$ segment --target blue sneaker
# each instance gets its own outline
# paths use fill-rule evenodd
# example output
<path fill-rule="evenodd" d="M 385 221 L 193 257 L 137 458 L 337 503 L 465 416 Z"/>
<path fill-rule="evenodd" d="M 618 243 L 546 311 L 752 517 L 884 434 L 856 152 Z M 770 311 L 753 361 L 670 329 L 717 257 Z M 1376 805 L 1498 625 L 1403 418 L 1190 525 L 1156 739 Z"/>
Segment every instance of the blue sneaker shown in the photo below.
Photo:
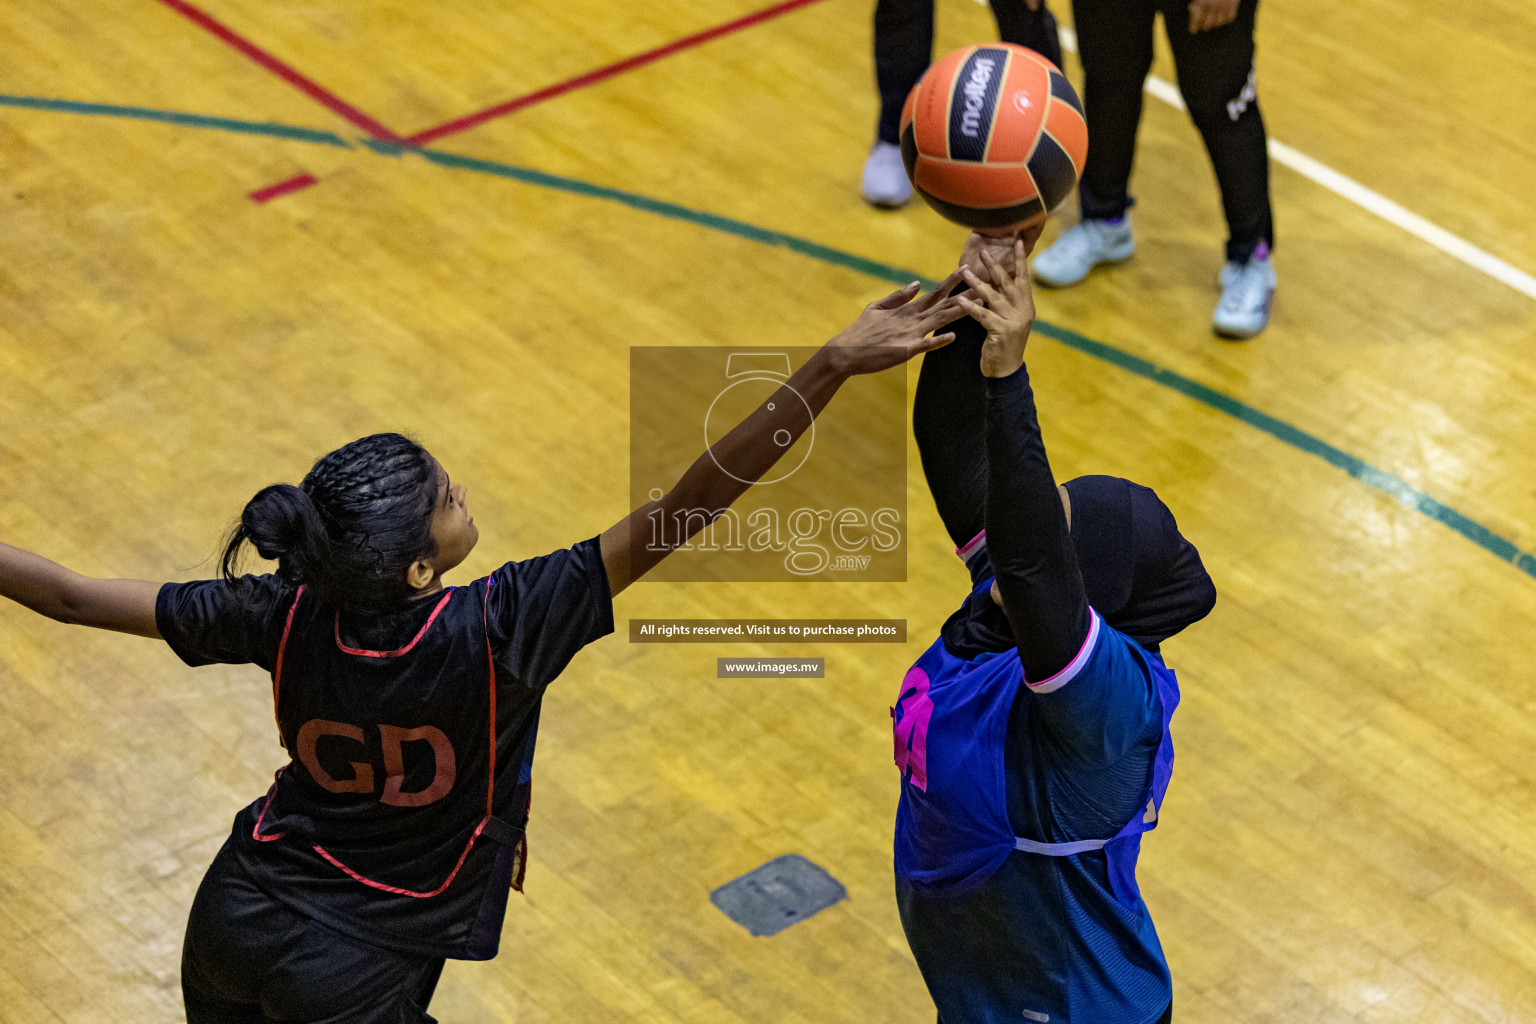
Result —
<path fill-rule="evenodd" d="M 1077 284 L 1097 265 L 1124 261 L 1134 254 L 1135 246 L 1128 216 L 1113 220 L 1083 220 L 1065 231 L 1049 248 L 1036 256 L 1032 263 L 1034 277 L 1042 284 L 1055 289 Z"/>
<path fill-rule="evenodd" d="M 1223 293 L 1213 318 L 1213 326 L 1216 333 L 1225 338 L 1240 340 L 1251 338 L 1262 332 L 1269 324 L 1277 281 L 1267 246 L 1262 245 L 1246 263 L 1228 262 L 1221 271 L 1220 277 Z"/>

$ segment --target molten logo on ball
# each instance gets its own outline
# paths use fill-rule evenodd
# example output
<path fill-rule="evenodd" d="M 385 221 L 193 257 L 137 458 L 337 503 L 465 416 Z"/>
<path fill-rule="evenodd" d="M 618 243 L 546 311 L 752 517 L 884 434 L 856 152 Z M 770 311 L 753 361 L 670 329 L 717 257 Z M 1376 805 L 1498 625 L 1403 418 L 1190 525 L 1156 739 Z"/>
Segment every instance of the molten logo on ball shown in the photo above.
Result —
<path fill-rule="evenodd" d="M 978 137 L 987 88 L 991 80 L 996 64 L 995 60 L 985 57 L 976 60 L 970 75 L 962 89 L 965 96 L 961 127 L 964 134 L 973 138 Z"/>

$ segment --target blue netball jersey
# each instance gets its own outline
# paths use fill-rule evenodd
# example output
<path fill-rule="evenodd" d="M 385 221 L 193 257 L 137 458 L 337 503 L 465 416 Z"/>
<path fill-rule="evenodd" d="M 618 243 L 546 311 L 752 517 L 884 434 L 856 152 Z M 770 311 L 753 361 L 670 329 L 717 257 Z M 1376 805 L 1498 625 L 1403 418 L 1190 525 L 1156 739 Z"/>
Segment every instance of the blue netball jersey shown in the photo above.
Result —
<path fill-rule="evenodd" d="M 1155 827 L 1174 759 L 1167 724 L 1179 698 L 1176 679 L 1160 660 L 1092 614 L 1090 633 L 1073 662 L 1049 680 L 1027 683 L 1015 650 L 960 659 L 937 640 L 906 675 L 893 715 L 897 764 L 903 778 L 895 832 L 895 868 L 898 903 L 907 937 L 944 1024 L 985 1024 L 1027 1021 L 1057 1024 L 1152 1024 L 1171 1001 L 1171 982 L 1164 954 L 1134 878 L 1141 833 Z"/>

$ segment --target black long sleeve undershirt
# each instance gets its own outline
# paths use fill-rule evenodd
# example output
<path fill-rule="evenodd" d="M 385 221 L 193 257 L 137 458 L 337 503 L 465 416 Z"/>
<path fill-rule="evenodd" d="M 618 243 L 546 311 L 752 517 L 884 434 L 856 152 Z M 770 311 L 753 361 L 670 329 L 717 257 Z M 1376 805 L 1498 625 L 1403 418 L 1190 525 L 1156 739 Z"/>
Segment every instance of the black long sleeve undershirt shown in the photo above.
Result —
<path fill-rule="evenodd" d="M 1078 652 L 1091 626 L 1089 606 L 1059 493 L 1046 455 L 1027 369 L 1023 367 L 1005 378 L 986 378 L 985 448 L 988 467 L 985 506 L 988 553 L 1027 680 L 1042 681 L 1063 669 Z"/>
<path fill-rule="evenodd" d="M 976 320 L 966 317 L 949 326 L 957 338 L 946 347 L 924 354 L 914 402 L 913 429 L 927 483 L 941 519 L 955 547 L 963 547 L 983 529 L 987 471 L 984 444 L 986 395 L 984 379 L 979 370 L 980 351 L 987 332 Z"/>

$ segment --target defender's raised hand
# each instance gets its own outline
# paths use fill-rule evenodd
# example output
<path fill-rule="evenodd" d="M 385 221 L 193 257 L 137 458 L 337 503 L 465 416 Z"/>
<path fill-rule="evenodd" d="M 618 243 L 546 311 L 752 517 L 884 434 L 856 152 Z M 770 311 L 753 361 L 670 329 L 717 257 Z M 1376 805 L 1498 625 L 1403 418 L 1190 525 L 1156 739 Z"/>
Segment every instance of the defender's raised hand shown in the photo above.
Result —
<path fill-rule="evenodd" d="M 1014 245 L 1012 270 L 1007 269 L 985 249 L 979 254 L 989 280 L 984 280 L 968 267 L 962 267 L 961 272 L 972 290 L 971 296 L 958 296 L 955 300 L 964 312 L 983 326 L 988 332 L 982 348 L 980 363 L 982 374 L 987 377 L 1005 377 L 1015 372 L 1022 365 L 1024 349 L 1035 318 L 1035 309 L 1024 241 L 1018 240 Z"/>
<path fill-rule="evenodd" d="M 828 342 L 828 354 L 839 372 L 849 375 L 877 372 L 904 363 L 918 354 L 939 348 L 953 340 L 953 333 L 933 336 L 929 333 L 965 316 L 961 306 L 949 295 L 962 278 L 957 270 L 926 295 L 919 295 L 920 284 L 916 281 L 867 306 L 855 322 Z"/>
<path fill-rule="evenodd" d="M 713 442 L 669 492 L 637 508 L 603 534 L 600 545 L 611 594 L 617 594 L 726 509 L 786 453 L 849 378 L 898 366 L 919 353 L 939 348 L 953 340 L 953 333 L 929 338 L 930 332 L 965 315 L 950 293 L 962 279 L 957 271 L 927 295 L 919 296 L 917 282 L 868 305 L 852 325 L 827 342 L 749 416 L 718 441 Z M 660 542 L 654 539 L 654 523 L 679 523 L 677 530 L 663 530 Z"/>

